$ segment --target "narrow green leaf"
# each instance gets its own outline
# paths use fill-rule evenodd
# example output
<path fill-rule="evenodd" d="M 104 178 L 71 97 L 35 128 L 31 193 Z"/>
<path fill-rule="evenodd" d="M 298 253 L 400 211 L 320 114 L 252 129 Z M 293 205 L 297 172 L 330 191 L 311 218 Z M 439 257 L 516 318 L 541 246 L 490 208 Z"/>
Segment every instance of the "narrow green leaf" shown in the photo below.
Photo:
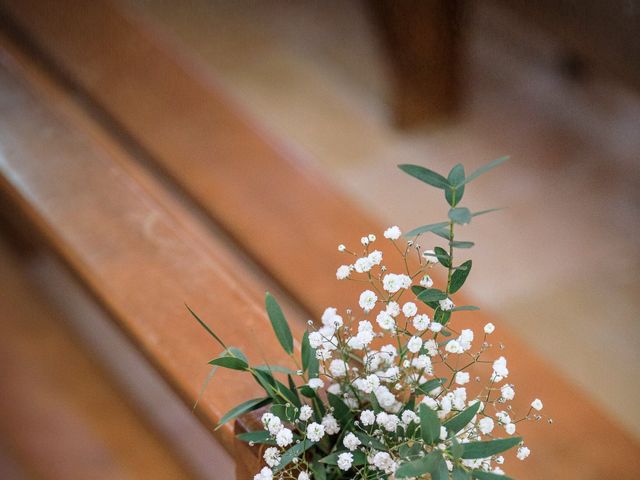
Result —
<path fill-rule="evenodd" d="M 511 157 L 508 156 L 503 156 L 479 168 L 469 175 L 455 186 L 458 187 L 462 186 L 470 182 L 481 175 L 485 173 L 498 166 L 506 161 Z"/>
<path fill-rule="evenodd" d="M 435 232 L 449 225 L 449 222 L 439 222 L 437 223 L 424 225 L 416 228 L 408 232 L 403 235 L 405 237 L 413 237 L 423 233 L 430 232 Z"/>
<path fill-rule="evenodd" d="M 451 247 L 463 249 L 467 249 L 471 248 L 475 245 L 474 242 L 468 241 L 452 241 L 448 243 Z"/>
<path fill-rule="evenodd" d="M 426 288 L 420 292 L 417 296 L 418 299 L 426 303 L 431 302 L 442 300 L 447 298 L 447 294 L 441 290 L 434 288 Z"/>
<path fill-rule="evenodd" d="M 447 449 L 450 453 L 454 460 L 459 460 L 463 452 L 464 448 L 455 436 L 451 436 L 451 446 Z"/>
<path fill-rule="evenodd" d="M 224 343 L 213 331 L 203 320 L 201 320 L 199 316 L 186 304 L 185 305 L 187 309 L 188 309 L 191 314 L 198 322 L 226 351 L 227 347 Z"/>
<path fill-rule="evenodd" d="M 212 360 L 207 363 L 214 365 L 230 369 L 244 371 L 248 368 L 248 364 L 244 360 L 237 358 L 229 356 L 224 356 Z"/>
<path fill-rule="evenodd" d="M 419 392 L 426 395 L 435 389 L 441 386 L 446 382 L 447 378 L 435 378 L 423 383 L 418 386 L 417 389 Z"/>
<path fill-rule="evenodd" d="M 428 184 L 437 188 L 444 189 L 450 186 L 448 180 L 443 176 L 433 171 L 421 166 L 408 164 L 402 164 L 397 166 L 406 173 Z"/>
<path fill-rule="evenodd" d="M 403 464 L 399 467 L 395 473 L 395 478 L 419 477 L 432 472 L 435 468 L 440 456 L 439 453 L 434 451 L 423 457 Z"/>
<path fill-rule="evenodd" d="M 280 471 L 293 461 L 293 459 L 299 457 L 304 452 L 313 446 L 315 442 L 312 442 L 308 440 L 301 441 L 290 448 L 281 456 L 281 460 L 279 464 L 274 468 L 274 472 Z"/>
<path fill-rule="evenodd" d="M 274 331 L 280 343 L 286 352 L 291 355 L 293 352 L 293 340 L 291 332 L 281 308 L 274 297 L 269 293 L 267 292 L 265 297 L 266 309 Z"/>
<path fill-rule="evenodd" d="M 466 305 L 464 306 L 458 306 L 454 307 L 451 311 L 475 311 L 480 310 L 480 308 L 476 306 L 470 305 Z"/>
<path fill-rule="evenodd" d="M 275 373 L 273 372 L 294 375 L 298 372 L 287 367 L 280 366 L 276 365 L 258 365 L 251 368 L 258 370 L 269 373 Z"/>
<path fill-rule="evenodd" d="M 334 415 L 336 419 L 342 425 L 346 425 L 350 421 L 352 417 L 352 413 L 350 409 L 344 402 L 341 398 L 329 392 L 328 391 L 327 397 L 331 406 L 334 410 Z"/>
<path fill-rule="evenodd" d="M 322 464 L 318 462 L 313 462 L 310 466 L 311 471 L 313 475 L 312 479 L 317 480 L 326 480 L 326 473 L 325 466 Z"/>
<path fill-rule="evenodd" d="M 260 398 L 249 400 L 238 405 L 225 414 L 220 420 L 216 428 L 216 430 L 222 426 L 229 421 L 234 419 L 239 416 L 267 405 L 272 401 L 270 397 Z"/>
<path fill-rule="evenodd" d="M 443 326 L 447 324 L 450 319 L 453 310 L 445 311 L 439 309 L 435 311 L 434 316 L 434 321 L 443 325 Z"/>
<path fill-rule="evenodd" d="M 447 240 L 451 240 L 448 221 L 445 226 L 439 227 L 432 230 L 432 233 L 438 236 Z"/>
<path fill-rule="evenodd" d="M 478 401 L 474 404 L 470 406 L 445 422 L 443 425 L 447 430 L 450 436 L 454 435 L 465 428 L 469 424 L 480 408 L 481 402 Z"/>
<path fill-rule="evenodd" d="M 448 217 L 454 222 L 461 225 L 470 223 L 472 215 L 469 209 L 465 207 L 458 207 L 450 209 L 448 213 Z"/>
<path fill-rule="evenodd" d="M 464 183 L 459 187 L 452 187 L 464 182 L 465 176 L 464 168 L 462 164 L 456 164 L 449 173 L 448 180 L 449 186 L 445 190 L 445 197 L 448 203 L 454 208 L 462 199 L 464 194 Z"/>
<path fill-rule="evenodd" d="M 420 404 L 419 412 L 421 431 L 422 439 L 428 444 L 434 444 L 439 438 L 441 424 L 435 411 L 424 404 Z"/>
<path fill-rule="evenodd" d="M 260 431 L 247 432 L 236 435 L 237 438 L 247 443 L 252 442 L 258 444 L 266 444 L 270 445 L 275 444 L 275 442 L 268 431 L 264 430 Z"/>
<path fill-rule="evenodd" d="M 452 473 L 452 480 L 471 480 L 471 473 L 466 471 L 461 467 L 459 466 L 455 466 Z"/>
<path fill-rule="evenodd" d="M 517 445 L 522 441 L 522 437 L 513 437 L 509 438 L 505 438 L 486 441 L 470 442 L 464 444 L 464 451 L 462 455 L 462 459 L 468 459 L 485 458 L 503 452 Z"/>
<path fill-rule="evenodd" d="M 309 333 L 305 332 L 302 343 L 301 353 L 303 369 L 304 371 L 308 371 L 309 375 L 309 378 L 314 378 L 318 376 L 319 368 L 319 362 L 316 356 L 316 350 L 311 347 L 308 339 Z"/>
<path fill-rule="evenodd" d="M 480 470 L 473 470 L 472 473 L 473 478 L 479 480 L 514 480 L 513 478 L 505 475 L 497 474 Z"/>
<path fill-rule="evenodd" d="M 488 209 L 472 213 L 472 217 L 474 217 L 497 211 L 503 210 L 503 208 L 491 208 L 493 209 Z"/>
<path fill-rule="evenodd" d="M 435 253 L 438 260 L 444 267 L 449 268 L 451 265 L 451 258 L 449 255 L 443 248 L 439 247 L 435 247 L 434 249 L 434 253 Z"/>
<path fill-rule="evenodd" d="M 464 284 L 471 270 L 472 265 L 472 261 L 468 260 L 460 266 L 466 268 L 459 268 L 454 271 L 451 278 L 450 289 L 450 293 L 456 293 Z"/>
<path fill-rule="evenodd" d="M 449 474 L 446 462 L 444 458 L 440 452 L 437 452 L 438 457 L 435 461 L 434 469 L 431 472 L 431 480 L 448 480 Z"/>
<path fill-rule="evenodd" d="M 274 404 L 269 411 L 278 417 L 282 420 L 286 422 L 294 422 L 296 418 L 296 408 L 289 404 Z"/>

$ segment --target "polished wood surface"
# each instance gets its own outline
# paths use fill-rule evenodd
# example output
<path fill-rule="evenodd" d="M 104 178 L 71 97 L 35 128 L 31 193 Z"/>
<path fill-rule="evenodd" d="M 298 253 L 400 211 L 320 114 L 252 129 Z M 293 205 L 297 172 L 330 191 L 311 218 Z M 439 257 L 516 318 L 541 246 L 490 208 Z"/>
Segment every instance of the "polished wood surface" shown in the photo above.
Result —
<path fill-rule="evenodd" d="M 125 132 L 128 140 L 148 153 L 147 162 L 175 183 L 249 255 L 303 307 L 317 316 L 329 303 L 338 306 L 352 305 L 356 290 L 333 280 L 340 257 L 335 249 L 338 242 L 356 244 L 361 235 L 382 228 L 323 182 L 317 172 L 296 161 L 228 102 L 211 77 L 197 68 L 178 48 L 139 18 L 109 2 L 3 0 L 8 12 L 46 58 L 109 117 L 112 133 Z M 166 214 L 167 202 L 150 201 L 145 195 L 154 181 L 130 165 L 124 167 L 123 153 L 109 143 L 109 155 L 83 144 L 82 149 L 62 135 L 54 135 L 54 143 L 37 136 L 39 116 L 20 118 L 32 100 L 9 74 L 5 88 L 17 95 L 11 119 L 3 121 L 0 143 L 12 146 L 2 164 L 5 179 L 19 202 L 88 285 L 186 399 L 195 397 L 195 379 L 203 377 L 203 360 L 211 357 L 212 344 L 184 317 L 178 298 L 200 307 L 226 338 L 272 360 L 279 358 L 275 344 L 257 339 L 255 333 L 268 329 L 259 300 L 261 294 L 244 269 L 220 270 L 215 262 L 226 255 L 214 236 L 198 236 L 197 242 L 181 229 L 175 215 Z M 537 395 L 544 399 L 555 426 L 540 425 L 523 431 L 534 453 L 528 462 L 509 466 L 517 478 L 632 478 L 640 468 L 640 449 L 620 427 L 616 425 L 583 394 L 500 326 L 498 339 L 508 346 L 513 382 L 519 386 L 518 399 L 525 404 Z M 251 385 L 232 382 L 205 399 L 203 417 L 210 425 L 225 408 L 256 393 Z M 32 160 L 44 150 L 55 154 L 44 166 Z M 480 326 L 492 316 L 480 314 L 466 317 Z M 54 153 L 61 150 L 83 156 L 83 160 Z M 228 428 L 221 438 L 231 446 Z M 49 177 L 55 174 L 62 177 L 54 183 Z M 218 261 L 228 267 L 229 259 Z"/>

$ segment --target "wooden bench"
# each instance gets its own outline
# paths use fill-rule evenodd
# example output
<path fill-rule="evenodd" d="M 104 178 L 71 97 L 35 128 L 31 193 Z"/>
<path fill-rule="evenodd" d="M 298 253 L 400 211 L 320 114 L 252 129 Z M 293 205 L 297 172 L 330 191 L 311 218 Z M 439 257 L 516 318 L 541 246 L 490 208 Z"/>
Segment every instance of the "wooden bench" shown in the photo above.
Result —
<path fill-rule="evenodd" d="M 355 291 L 333 280 L 339 260 L 336 243 L 356 243 L 362 234 L 382 230 L 378 224 L 321 180 L 317 172 L 289 155 L 225 97 L 210 77 L 158 30 L 117 3 L 106 0 L 2 0 L 5 31 L 0 79 L 3 107 L 0 113 L 0 180 L 3 191 L 26 217 L 23 228 L 40 236 L 43 245 L 54 251 L 185 401 L 192 406 L 207 371 L 206 363 L 218 350 L 187 316 L 182 302 L 187 301 L 231 343 L 243 348 L 253 360 L 283 360 L 261 306 L 265 289 L 279 288 L 297 333 L 310 315 L 316 318 L 327 305 L 352 305 Z M 523 432 L 535 453 L 527 463 L 511 465 L 516 478 L 632 478 L 640 468 L 640 451 L 636 443 L 583 395 L 501 326 L 499 339 L 507 345 L 520 398 L 543 397 L 555 421 L 555 427 L 536 426 Z M 226 410 L 257 392 L 251 382 L 238 382 L 221 373 L 216 378 L 225 388 L 211 388 L 196 411 L 203 424 L 212 427 Z M 257 461 L 252 451 L 235 443 L 231 425 L 215 432 L 221 445 L 238 460 L 237 478 L 248 478 Z"/>

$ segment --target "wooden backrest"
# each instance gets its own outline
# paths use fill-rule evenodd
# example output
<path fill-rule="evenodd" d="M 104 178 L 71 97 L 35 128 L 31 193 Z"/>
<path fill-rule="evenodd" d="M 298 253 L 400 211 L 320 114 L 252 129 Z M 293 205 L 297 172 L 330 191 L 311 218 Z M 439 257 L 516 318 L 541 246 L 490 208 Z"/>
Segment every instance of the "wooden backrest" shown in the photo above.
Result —
<path fill-rule="evenodd" d="M 107 121 L 98 126 L 83 107 L 25 60 L 5 60 L 6 92 L 14 92 L 17 107 L 3 112 L 0 142 L 5 151 L 0 168 L 3 184 L 38 229 L 188 403 L 196 397 L 198 381 L 207 373 L 204 365 L 216 348 L 183 312 L 182 300 L 194 305 L 232 344 L 244 347 L 252 358 L 282 359 L 261 307 L 264 285 L 255 281 L 253 269 L 229 256 L 229 244 L 199 224 L 185 207 L 176 203 L 157 179 L 160 171 L 165 183 L 174 185 L 217 225 L 304 309 L 317 316 L 327 305 L 342 306 L 354 304 L 354 290 L 333 280 L 340 259 L 335 246 L 340 241 L 356 243 L 362 234 L 382 231 L 379 225 L 321 180 L 317 172 L 291 158 L 224 97 L 211 78 L 182 56 L 182 52 L 133 14 L 106 0 L 82 1 L 4 0 L 6 16 L 47 64 L 84 95 Z M 529 462 L 513 465 L 512 472 L 520 478 L 583 478 L 591 476 L 623 478 L 640 467 L 637 445 L 578 390 L 554 371 L 501 325 L 498 339 L 507 345 L 520 401 L 542 396 L 557 424 L 551 428 L 540 426 L 523 432 L 535 453 Z M 198 414 L 211 426 L 229 406 L 257 394 L 252 384 L 221 378 L 225 386 L 206 395 Z M 143 152 L 153 174 L 139 167 L 113 138 L 126 138 L 126 145 Z M 220 430 L 220 440 L 233 451 L 231 428 Z M 41 92 L 40 104 L 54 104 L 58 114 L 36 105 L 32 88 Z M 482 312 L 468 319 L 481 325 L 490 318 Z M 299 333 L 304 317 L 297 314 L 295 328 Z M 56 131 L 56 135 L 38 136 L 40 131 Z"/>

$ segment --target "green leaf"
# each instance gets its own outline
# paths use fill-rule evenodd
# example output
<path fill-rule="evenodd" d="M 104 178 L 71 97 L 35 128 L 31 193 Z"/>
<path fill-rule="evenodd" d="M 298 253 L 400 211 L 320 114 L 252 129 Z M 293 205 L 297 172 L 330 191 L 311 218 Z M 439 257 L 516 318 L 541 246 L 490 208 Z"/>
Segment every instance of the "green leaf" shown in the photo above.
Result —
<path fill-rule="evenodd" d="M 439 309 L 435 311 L 434 316 L 434 321 L 443 325 L 443 326 L 447 324 L 451 316 L 453 310 L 445 311 Z"/>
<path fill-rule="evenodd" d="M 435 247 L 434 249 L 434 253 L 435 253 L 438 260 L 444 267 L 449 268 L 451 265 L 451 258 L 449 255 L 443 248 L 439 247 Z"/>
<path fill-rule="evenodd" d="M 468 459 L 485 458 L 503 452 L 517 445 L 522 441 L 522 437 L 513 437 L 509 438 L 505 438 L 486 441 L 470 442 L 464 444 L 464 451 L 462 455 L 462 459 Z"/>
<path fill-rule="evenodd" d="M 291 332 L 281 308 L 274 297 L 269 293 L 267 291 L 265 302 L 268 315 L 277 338 L 286 352 L 291 355 L 293 352 L 293 340 Z"/>
<path fill-rule="evenodd" d="M 302 385 L 298 389 L 302 395 L 308 398 L 317 398 L 317 396 L 315 392 L 312 388 L 307 385 Z"/>
<path fill-rule="evenodd" d="M 440 174 L 421 166 L 408 164 L 402 164 L 397 166 L 406 173 L 428 184 L 437 188 L 444 189 L 450 186 L 448 180 Z"/>
<path fill-rule="evenodd" d="M 345 453 L 353 453 L 353 465 L 364 465 L 366 462 L 366 455 L 361 451 L 356 451 L 350 452 L 347 450 L 343 450 L 341 451 L 337 451 L 319 460 L 321 462 L 330 465 L 337 465 L 338 458 L 340 454 Z"/>
<path fill-rule="evenodd" d="M 439 453 L 434 451 L 425 456 L 410 462 L 402 464 L 395 473 L 395 478 L 420 477 L 434 470 L 440 458 L 442 458 Z"/>
<path fill-rule="evenodd" d="M 441 290 L 434 288 L 426 288 L 420 292 L 417 296 L 417 298 L 425 303 L 437 301 L 442 300 L 447 298 L 447 294 Z"/>
<path fill-rule="evenodd" d="M 450 436 L 454 435 L 465 428 L 471 421 L 478 411 L 482 403 L 478 401 L 474 404 L 470 406 L 453 417 L 447 420 L 443 425 L 447 430 Z"/>
<path fill-rule="evenodd" d="M 470 305 L 466 305 L 464 306 L 458 306 L 454 307 L 451 311 L 473 311 L 480 310 L 480 308 L 476 306 Z"/>
<path fill-rule="evenodd" d="M 449 224 L 447 221 L 446 226 L 439 227 L 432 230 L 432 234 L 433 233 L 438 236 L 447 240 L 451 239 L 449 228 Z"/>
<path fill-rule="evenodd" d="M 334 410 L 334 415 L 336 419 L 342 425 L 346 425 L 350 421 L 352 417 L 352 413 L 350 409 L 344 402 L 341 398 L 329 392 L 328 391 L 327 397 L 331 406 Z"/>
<path fill-rule="evenodd" d="M 301 441 L 290 448 L 283 454 L 282 454 L 280 463 L 273 469 L 275 473 L 276 472 L 281 470 L 284 468 L 296 458 L 303 454 L 303 453 L 315 444 L 307 439 L 302 441 Z"/>
<path fill-rule="evenodd" d="M 503 156 L 479 168 L 472 173 L 460 182 L 455 185 L 456 189 L 470 182 L 481 175 L 485 173 L 498 166 L 509 159 L 511 157 Z"/>
<path fill-rule="evenodd" d="M 286 422 L 294 422 L 296 418 L 296 408 L 289 404 L 273 404 L 270 410 L 271 412 L 282 420 Z"/>
<path fill-rule="evenodd" d="M 413 237 L 423 233 L 430 232 L 435 232 L 448 226 L 450 222 L 438 222 L 440 223 L 429 224 L 418 227 L 408 232 L 403 235 L 405 237 Z"/>
<path fill-rule="evenodd" d="M 455 466 L 453 471 L 452 474 L 452 480 L 471 480 L 471 473 L 466 471 L 461 467 L 459 466 Z"/>
<path fill-rule="evenodd" d="M 447 378 L 435 378 L 421 384 L 416 388 L 419 392 L 426 395 L 435 389 L 441 386 L 446 382 Z"/>
<path fill-rule="evenodd" d="M 314 378 L 318 376 L 319 368 L 319 362 L 316 356 L 316 350 L 311 347 L 308 339 L 309 333 L 305 331 L 302 342 L 301 354 L 302 360 L 303 370 L 309 372 L 309 378 Z"/>
<path fill-rule="evenodd" d="M 424 404 L 420 404 L 419 412 L 421 431 L 422 439 L 428 444 L 434 444 L 439 438 L 441 425 L 436 412 Z"/>
<path fill-rule="evenodd" d="M 236 435 L 237 438 L 247 443 L 252 442 L 258 444 L 266 444 L 270 445 L 275 444 L 275 442 L 268 431 L 264 430 L 262 431 L 257 431 L 247 432 Z"/>
<path fill-rule="evenodd" d="M 438 452 L 438 458 L 436 458 L 434 467 L 431 473 L 431 480 L 448 480 L 449 474 L 446 462 L 444 458 L 440 452 Z"/>
<path fill-rule="evenodd" d="M 216 428 L 216 430 L 222 426 L 229 421 L 234 419 L 239 416 L 262 407 L 269 404 L 273 400 L 269 397 L 264 398 L 258 398 L 246 401 L 238 405 L 225 414 L 220 420 Z"/>
<path fill-rule="evenodd" d="M 387 447 L 381 441 L 376 438 L 369 435 L 363 432 L 358 431 L 354 431 L 354 433 L 359 440 L 361 441 L 364 446 L 369 448 L 373 448 L 380 451 L 386 451 Z"/>
<path fill-rule="evenodd" d="M 454 222 L 461 225 L 470 223 L 472 215 L 469 209 L 465 207 L 458 207 L 450 209 L 448 213 L 448 217 Z"/>
<path fill-rule="evenodd" d="M 480 470 L 473 470 L 472 473 L 473 478 L 479 480 L 513 480 L 513 478 L 505 475 L 497 474 Z"/>
<path fill-rule="evenodd" d="M 186 304 L 185 305 L 187 309 L 188 309 L 191 314 L 206 331 L 207 331 L 226 351 L 227 347 L 224 343 L 213 331 L 203 320 L 201 320 L 199 316 Z"/>
<path fill-rule="evenodd" d="M 488 209 L 472 213 L 472 217 L 480 216 L 485 214 L 497 211 L 503 210 L 503 208 L 491 208 L 493 209 Z"/>
<path fill-rule="evenodd" d="M 274 372 L 278 373 L 289 374 L 295 375 L 297 372 L 287 367 L 280 366 L 276 365 L 258 365 L 251 368 L 258 370 L 269 373 L 274 373 Z"/>
<path fill-rule="evenodd" d="M 459 442 L 455 436 L 451 436 L 451 446 L 447 449 L 450 453 L 454 460 L 459 460 L 463 452 L 464 448 Z"/>
<path fill-rule="evenodd" d="M 471 270 L 472 265 L 472 261 L 468 260 L 460 266 L 466 268 L 459 268 L 454 271 L 451 278 L 450 289 L 450 293 L 456 293 L 464 284 Z"/>
<path fill-rule="evenodd" d="M 311 471 L 313 475 L 312 479 L 317 480 L 326 480 L 326 473 L 325 466 L 322 464 L 318 462 L 313 462 L 310 466 Z"/>
<path fill-rule="evenodd" d="M 464 182 L 465 176 L 464 168 L 462 164 L 456 164 L 449 173 L 448 180 L 449 186 L 445 190 L 445 197 L 448 203 L 454 208 L 462 199 L 464 194 L 464 183 L 459 187 L 451 187 L 463 182 Z"/>
<path fill-rule="evenodd" d="M 475 245 L 474 242 L 468 241 L 452 241 L 448 243 L 450 244 L 449 245 L 454 248 L 467 249 L 471 248 Z"/>
<path fill-rule="evenodd" d="M 210 360 L 209 364 L 226 368 L 231 369 L 243 371 L 247 370 L 248 364 L 242 359 L 229 356 L 225 356 Z"/>

